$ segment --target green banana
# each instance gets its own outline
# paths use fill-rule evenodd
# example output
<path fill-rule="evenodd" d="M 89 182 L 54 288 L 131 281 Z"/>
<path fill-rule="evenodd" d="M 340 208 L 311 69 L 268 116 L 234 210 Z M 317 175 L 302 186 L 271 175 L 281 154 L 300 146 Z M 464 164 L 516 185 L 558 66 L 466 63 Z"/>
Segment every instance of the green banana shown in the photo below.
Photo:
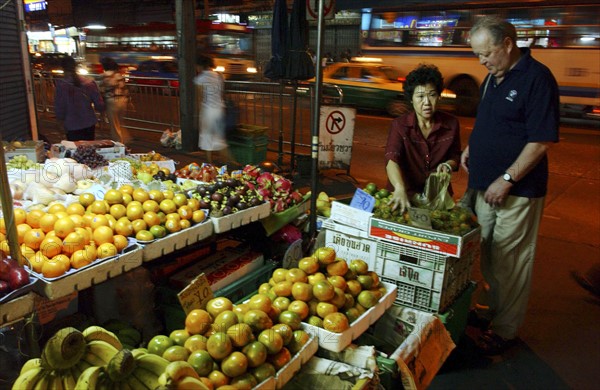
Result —
<path fill-rule="evenodd" d="M 69 389 L 64 389 L 63 381 L 62 380 L 62 376 L 55 370 L 53 370 L 46 378 L 47 382 L 48 380 L 48 385 L 47 389 L 50 390 L 67 390 Z"/>
<path fill-rule="evenodd" d="M 170 362 L 160 356 L 152 354 L 145 354 L 136 358 L 137 366 L 153 373 L 158 377 L 164 372 L 167 366 Z"/>
<path fill-rule="evenodd" d="M 83 372 L 78 379 L 74 390 L 92 390 L 97 387 L 98 381 L 100 374 L 103 370 L 103 368 L 99 366 L 92 366 L 83 371 Z"/>
<path fill-rule="evenodd" d="M 170 377 L 168 376 L 166 372 L 164 372 L 158 377 L 158 381 L 161 386 L 166 386 L 168 387 L 172 385 L 172 381 Z"/>
<path fill-rule="evenodd" d="M 189 376 L 185 376 L 180 380 L 176 382 L 176 390 L 209 390 L 207 386 L 198 378 L 196 378 Z"/>
<path fill-rule="evenodd" d="M 145 348 L 136 348 L 131 350 L 134 357 L 137 359 L 137 357 L 143 354 L 147 354 L 148 352 L 149 351 Z"/>
<path fill-rule="evenodd" d="M 123 347 L 121 342 L 115 333 L 111 332 L 100 326 L 93 325 L 88 327 L 82 332 L 86 341 L 88 342 L 95 340 L 101 340 L 106 342 L 110 344 L 118 350 L 122 349 Z"/>
<path fill-rule="evenodd" d="M 20 375 L 31 369 L 36 367 L 40 367 L 42 362 L 40 358 L 33 358 L 28 360 L 27 360 L 20 370 Z"/>
<path fill-rule="evenodd" d="M 51 373 L 52 372 L 48 370 L 44 370 L 41 377 L 37 382 L 33 388 L 33 390 L 48 390 L 50 382 L 49 382 L 48 378 Z"/>
<path fill-rule="evenodd" d="M 133 373 L 126 379 L 126 383 L 127 383 L 132 390 L 148 390 L 144 383 L 142 383 Z M 121 382 L 121 383 L 125 383 L 125 382 Z"/>
<path fill-rule="evenodd" d="M 142 340 L 142 336 L 140 332 L 136 329 L 132 327 L 131 327 L 120 330 L 117 334 L 117 336 L 121 341 L 123 337 L 124 338 L 131 341 L 131 345 L 132 345 L 136 346 L 140 344 Z"/>
<path fill-rule="evenodd" d="M 199 375 L 198 374 L 193 367 L 193 366 L 186 361 L 175 361 L 168 364 L 164 371 L 167 375 L 173 382 L 177 382 L 184 377 L 188 376 L 199 379 Z"/>
<path fill-rule="evenodd" d="M 75 375 L 74 377 L 73 368 L 69 369 L 71 370 L 67 370 L 63 371 L 61 375 L 62 377 L 63 386 L 65 390 L 73 390 L 75 387 L 77 381 L 77 377 Z"/>
<path fill-rule="evenodd" d="M 82 333 L 73 327 L 67 327 L 56 332 L 46 343 L 42 352 L 41 361 L 42 366 L 53 369 L 64 369 L 69 368 L 79 362 L 86 350 L 84 337 Z"/>
<path fill-rule="evenodd" d="M 121 390 L 134 390 L 129 383 L 127 377 L 127 379 L 118 383 L 118 389 Z"/>
<path fill-rule="evenodd" d="M 13 385 L 12 390 L 29 390 L 33 389 L 36 385 L 38 381 L 42 380 L 46 373 L 47 375 L 47 370 L 44 370 L 41 366 L 32 368 L 21 375 L 16 379 Z"/>
<path fill-rule="evenodd" d="M 133 371 L 132 375 L 134 376 L 149 389 L 154 389 L 159 386 L 158 379 L 159 373 L 158 375 L 154 372 L 148 370 L 139 366 Z"/>
<path fill-rule="evenodd" d="M 93 340 L 89 342 L 88 341 L 86 353 L 83 357 L 84 360 L 92 365 L 100 366 L 104 366 L 117 354 L 118 350 L 110 344 L 104 341 L 98 340 Z"/>
<path fill-rule="evenodd" d="M 115 354 L 108 364 L 106 370 L 111 380 L 115 382 L 119 382 L 128 377 L 131 373 L 137 366 L 137 362 L 133 356 L 132 352 L 126 349 L 122 349 Z"/>
<path fill-rule="evenodd" d="M 112 390 L 116 387 L 106 372 L 107 371 L 103 371 L 99 374 L 98 383 L 96 387 L 96 390 Z"/>

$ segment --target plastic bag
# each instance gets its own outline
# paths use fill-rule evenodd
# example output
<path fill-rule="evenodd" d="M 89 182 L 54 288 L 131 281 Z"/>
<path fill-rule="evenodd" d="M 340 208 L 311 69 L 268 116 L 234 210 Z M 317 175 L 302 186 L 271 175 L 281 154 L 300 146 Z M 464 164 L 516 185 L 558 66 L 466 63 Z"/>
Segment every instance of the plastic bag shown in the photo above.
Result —
<path fill-rule="evenodd" d="M 160 140 L 162 146 L 169 147 L 174 147 L 177 149 L 181 149 L 182 147 L 181 134 L 181 130 L 174 132 L 169 128 L 162 133 Z"/>
<path fill-rule="evenodd" d="M 431 173 L 426 181 L 423 193 L 414 195 L 411 202 L 415 207 L 433 210 L 448 210 L 454 207 L 455 203 L 451 195 L 448 190 L 451 180 L 451 173 L 443 172 L 439 166 L 437 172 Z"/>

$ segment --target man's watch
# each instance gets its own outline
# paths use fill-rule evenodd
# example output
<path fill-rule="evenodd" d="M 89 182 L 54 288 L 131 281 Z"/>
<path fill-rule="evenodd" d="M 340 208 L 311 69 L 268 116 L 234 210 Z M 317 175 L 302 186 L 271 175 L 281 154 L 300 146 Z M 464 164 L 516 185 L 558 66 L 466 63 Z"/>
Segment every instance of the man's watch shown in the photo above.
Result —
<path fill-rule="evenodd" d="M 510 174 L 510 173 L 507 172 L 502 176 L 504 180 L 512 184 L 513 184 L 517 183 L 515 182 Z"/>

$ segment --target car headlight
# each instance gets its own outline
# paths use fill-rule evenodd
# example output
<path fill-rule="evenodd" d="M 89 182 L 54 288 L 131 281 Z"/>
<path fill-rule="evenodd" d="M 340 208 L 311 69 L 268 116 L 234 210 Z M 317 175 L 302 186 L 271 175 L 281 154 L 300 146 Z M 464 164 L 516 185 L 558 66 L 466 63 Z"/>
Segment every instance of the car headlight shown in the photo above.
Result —
<path fill-rule="evenodd" d="M 249 67 L 245 70 L 249 73 L 257 73 L 257 69 L 254 67 Z"/>

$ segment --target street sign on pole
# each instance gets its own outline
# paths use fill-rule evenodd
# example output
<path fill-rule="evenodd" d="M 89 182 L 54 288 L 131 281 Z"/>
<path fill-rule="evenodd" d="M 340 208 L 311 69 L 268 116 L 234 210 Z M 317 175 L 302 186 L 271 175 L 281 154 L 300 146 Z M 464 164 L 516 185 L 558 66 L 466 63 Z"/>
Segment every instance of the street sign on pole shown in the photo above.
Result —
<path fill-rule="evenodd" d="M 313 21 L 318 19 L 319 11 L 319 0 L 306 0 L 307 8 L 307 20 Z M 334 17 L 335 0 L 323 0 L 323 19 L 333 19 Z"/>
<path fill-rule="evenodd" d="M 321 106 L 320 124 L 319 133 L 318 164 L 320 169 L 345 169 L 349 171 L 352 153 L 353 139 L 356 112 L 356 108 L 337 106 Z"/>

